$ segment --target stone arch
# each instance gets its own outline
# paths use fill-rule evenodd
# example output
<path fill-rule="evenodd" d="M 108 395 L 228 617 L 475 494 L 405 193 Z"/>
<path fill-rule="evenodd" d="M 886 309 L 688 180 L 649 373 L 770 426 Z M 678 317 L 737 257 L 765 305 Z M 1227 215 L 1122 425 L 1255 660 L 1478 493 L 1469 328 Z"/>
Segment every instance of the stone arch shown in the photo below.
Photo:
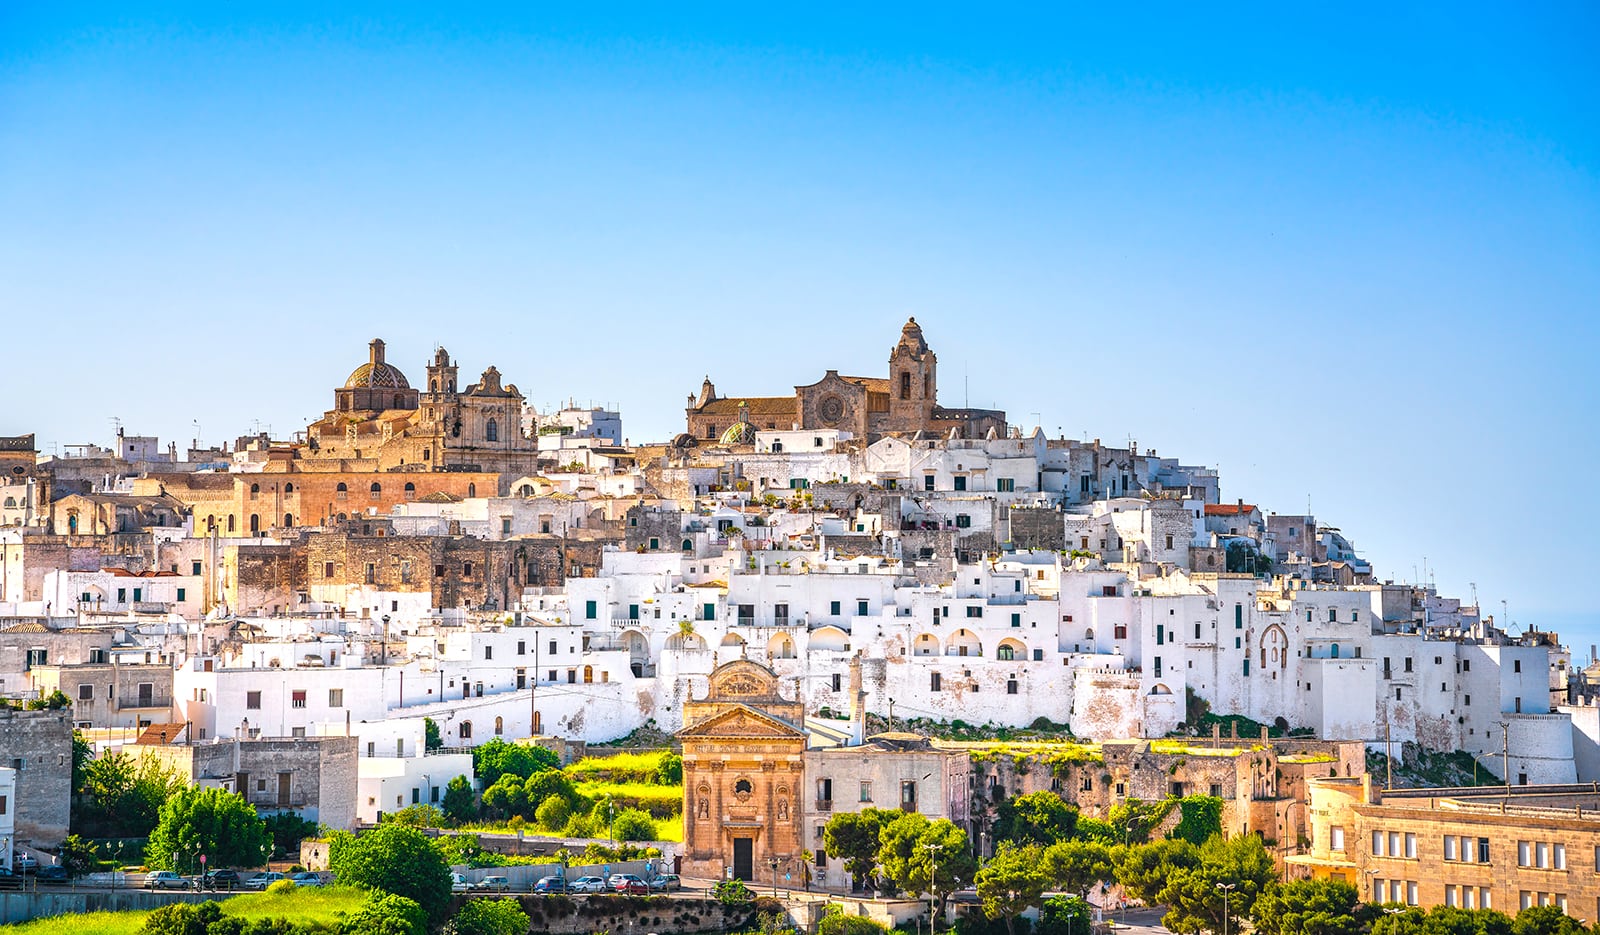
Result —
<path fill-rule="evenodd" d="M 949 656 L 982 657 L 982 642 L 972 630 L 961 628 L 951 635 L 946 642 L 945 654 Z"/>
<path fill-rule="evenodd" d="M 686 538 L 682 540 L 681 547 L 681 551 L 685 553 L 692 553 L 694 550 L 694 544 L 692 539 Z"/>
<path fill-rule="evenodd" d="M 1004 661 L 1023 660 L 1027 659 L 1027 648 L 1020 640 L 1009 637 L 1002 640 L 997 649 L 996 658 Z"/>
<path fill-rule="evenodd" d="M 809 650 L 840 652 L 848 651 L 849 643 L 849 635 L 839 627 L 831 626 L 823 626 L 812 632 L 809 639 Z"/>
<path fill-rule="evenodd" d="M 767 652 L 769 659 L 796 659 L 796 650 L 794 640 L 786 633 L 778 633 L 768 643 Z"/>
<path fill-rule="evenodd" d="M 707 647 L 705 640 L 697 633 L 680 633 L 670 635 L 665 642 L 665 648 L 670 651 L 682 652 L 687 651 L 705 651 Z"/>
<path fill-rule="evenodd" d="M 1172 695 L 1171 689 L 1163 683 L 1156 683 L 1151 689 L 1149 694 L 1153 696 Z"/>
<path fill-rule="evenodd" d="M 929 633 L 921 633 L 914 639 L 912 652 L 913 656 L 940 656 L 940 646 L 938 638 Z"/>
<path fill-rule="evenodd" d="M 730 632 L 725 634 L 720 643 L 721 648 L 729 648 L 738 649 L 747 645 L 747 641 L 740 635 L 736 633 Z"/>
<path fill-rule="evenodd" d="M 1288 644 L 1286 635 L 1282 627 L 1277 624 L 1272 624 L 1264 630 L 1260 642 L 1259 656 L 1260 660 L 1260 666 L 1264 671 L 1270 664 L 1286 669 L 1288 656 L 1287 652 Z"/>

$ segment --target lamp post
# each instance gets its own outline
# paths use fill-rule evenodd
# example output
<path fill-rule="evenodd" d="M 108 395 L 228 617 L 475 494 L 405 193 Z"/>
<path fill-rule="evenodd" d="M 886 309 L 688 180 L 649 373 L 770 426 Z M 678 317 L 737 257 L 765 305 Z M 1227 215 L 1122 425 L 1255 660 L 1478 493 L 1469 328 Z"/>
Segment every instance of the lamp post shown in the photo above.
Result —
<path fill-rule="evenodd" d="M 940 845 L 931 842 L 922 845 L 929 853 L 930 864 L 928 889 L 929 897 L 930 925 L 930 935 L 936 931 L 935 898 L 936 872 L 937 865 L 936 856 Z"/>
<path fill-rule="evenodd" d="M 1236 884 L 1230 884 L 1218 883 L 1215 888 L 1223 893 L 1224 901 L 1223 935 L 1228 935 L 1230 910 L 1230 905 L 1229 898 L 1232 891 L 1236 889 Z"/>
<path fill-rule="evenodd" d="M 779 857 L 774 856 L 769 858 L 769 865 L 772 871 L 773 891 L 774 899 L 778 894 L 778 878 L 777 874 L 780 863 Z"/>

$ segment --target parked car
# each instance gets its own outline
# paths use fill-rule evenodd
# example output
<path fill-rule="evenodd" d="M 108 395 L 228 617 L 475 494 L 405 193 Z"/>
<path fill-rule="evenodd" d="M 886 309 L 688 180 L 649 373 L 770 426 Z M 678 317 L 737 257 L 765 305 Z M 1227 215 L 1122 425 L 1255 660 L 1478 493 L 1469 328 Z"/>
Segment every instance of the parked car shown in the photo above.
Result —
<path fill-rule="evenodd" d="M 70 882 L 71 876 L 65 867 L 57 865 L 41 867 L 35 876 L 39 883 L 50 885 L 58 885 Z"/>
<path fill-rule="evenodd" d="M 603 878 L 596 876 L 586 876 L 578 879 L 571 884 L 570 891 L 574 893 L 603 893 L 606 889 L 606 882 Z"/>
<path fill-rule="evenodd" d="M 287 878 L 284 873 L 273 871 L 257 873 L 244 881 L 243 888 L 249 890 L 264 890 L 273 883 Z"/>
<path fill-rule="evenodd" d="M 645 887 L 646 892 L 648 892 L 648 886 L 637 874 L 617 873 L 611 875 L 606 881 L 606 889 L 615 892 L 623 892 L 626 887 L 633 883 L 637 883 Z"/>
<path fill-rule="evenodd" d="M 19 875 L 15 874 L 11 869 L 0 865 L 0 888 L 9 888 L 22 886 L 23 878 Z"/>
<path fill-rule="evenodd" d="M 546 895 L 563 894 L 569 890 L 565 877 L 559 876 L 547 876 L 538 880 L 534 886 L 533 893 Z"/>
<path fill-rule="evenodd" d="M 229 891 L 240 888 L 243 881 L 237 871 L 229 869 L 208 870 L 198 882 L 202 889 L 217 891 Z"/>
<path fill-rule="evenodd" d="M 661 874 L 650 880 L 649 885 L 651 890 L 659 892 L 677 891 L 682 889 L 681 878 L 676 874 Z"/>
<path fill-rule="evenodd" d="M 511 890 L 511 882 L 507 876 L 489 875 L 480 882 L 478 887 L 479 891 L 489 891 L 503 894 Z"/>
<path fill-rule="evenodd" d="M 304 886 L 315 887 L 325 885 L 319 873 L 311 871 L 303 871 L 294 874 L 289 878 L 298 886 Z"/>
<path fill-rule="evenodd" d="M 23 852 L 17 851 L 13 854 L 12 868 L 13 872 L 25 874 L 37 871 L 41 865 L 38 859 Z"/>
<path fill-rule="evenodd" d="M 148 874 L 144 882 L 144 888 L 153 890 L 160 889 L 189 889 L 193 886 L 190 880 L 172 871 L 160 870 Z"/>
<path fill-rule="evenodd" d="M 474 892 L 481 888 L 482 884 L 476 881 L 468 880 L 462 873 L 451 873 L 451 889 L 453 893 L 467 893 Z"/>

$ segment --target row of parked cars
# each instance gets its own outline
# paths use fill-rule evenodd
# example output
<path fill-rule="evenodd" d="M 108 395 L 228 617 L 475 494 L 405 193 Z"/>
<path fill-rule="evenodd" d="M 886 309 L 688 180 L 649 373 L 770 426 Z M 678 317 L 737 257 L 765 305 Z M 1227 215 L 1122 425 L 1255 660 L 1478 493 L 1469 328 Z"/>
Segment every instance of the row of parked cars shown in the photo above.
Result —
<path fill-rule="evenodd" d="M 147 875 L 143 884 L 144 889 L 194 890 L 207 891 L 264 890 L 273 883 L 283 880 L 290 880 L 298 886 L 321 886 L 326 882 L 321 874 L 309 870 L 290 874 L 273 871 L 259 872 L 244 878 L 239 872 L 229 869 L 211 870 L 197 877 L 186 877 L 171 871 L 154 871 Z"/>
<path fill-rule="evenodd" d="M 563 876 L 546 876 L 537 881 L 534 888 L 535 893 L 548 895 L 565 893 L 582 894 L 615 893 L 631 895 L 644 895 L 680 890 L 682 884 L 677 874 L 661 874 L 647 880 L 635 874 L 617 873 L 608 877 L 586 876 L 569 881 Z"/>

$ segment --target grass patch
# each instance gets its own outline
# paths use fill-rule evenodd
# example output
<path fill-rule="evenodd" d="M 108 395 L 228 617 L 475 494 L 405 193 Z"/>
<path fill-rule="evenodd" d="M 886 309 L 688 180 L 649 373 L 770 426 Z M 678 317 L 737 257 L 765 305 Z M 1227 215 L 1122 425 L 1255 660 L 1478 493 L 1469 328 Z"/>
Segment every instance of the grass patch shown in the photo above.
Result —
<path fill-rule="evenodd" d="M 310 887 L 279 894 L 258 893 L 242 895 L 220 900 L 225 915 L 251 920 L 283 917 L 292 922 L 334 924 L 341 913 L 352 912 L 366 902 L 367 894 L 352 887 Z M 149 913 L 145 911 L 127 911 L 55 916 L 11 925 L 0 925 L 0 935 L 137 935 Z"/>
<path fill-rule="evenodd" d="M 0 932 L 4 935 L 82 935 L 89 932 L 98 935 L 136 935 L 149 913 L 144 911 L 101 912 L 57 916 L 9 925 L 0 925 Z"/>
<path fill-rule="evenodd" d="M 565 767 L 565 772 L 576 782 L 596 782 L 600 781 L 650 783 L 654 781 L 662 754 L 670 751 L 663 749 L 618 754 L 604 757 L 585 757 Z"/>
<path fill-rule="evenodd" d="M 577 782 L 576 787 L 579 794 L 588 799 L 598 803 L 609 797 L 615 802 L 618 809 L 629 808 L 640 808 L 659 820 L 681 815 L 684 791 L 683 785 L 663 785 L 634 782 Z"/>
<path fill-rule="evenodd" d="M 1178 754 L 1198 756 L 1233 757 L 1241 755 L 1252 750 L 1264 749 L 1259 745 L 1249 747 L 1233 746 L 1212 747 L 1185 740 L 1153 740 L 1148 743 L 1151 753 L 1170 754 Z"/>

